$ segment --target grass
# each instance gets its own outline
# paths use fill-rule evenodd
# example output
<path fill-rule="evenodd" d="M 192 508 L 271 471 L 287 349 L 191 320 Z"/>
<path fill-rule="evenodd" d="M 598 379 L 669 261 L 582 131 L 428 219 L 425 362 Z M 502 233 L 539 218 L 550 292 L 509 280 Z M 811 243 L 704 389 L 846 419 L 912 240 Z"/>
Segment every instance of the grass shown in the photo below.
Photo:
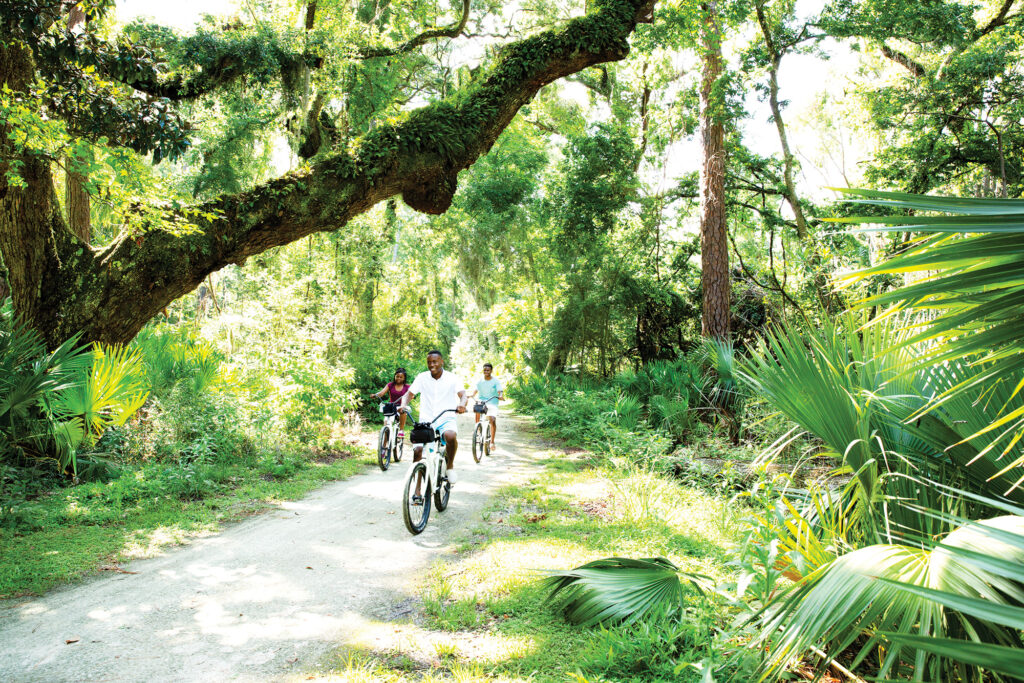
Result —
<path fill-rule="evenodd" d="M 239 520 L 270 508 L 280 501 L 298 498 L 326 482 L 348 478 L 372 464 L 368 453 L 323 462 L 295 455 L 287 460 L 288 467 L 281 469 L 279 459 L 261 463 L 220 465 L 196 471 L 166 466 L 145 466 L 111 482 L 82 484 L 52 491 L 32 503 L 30 529 L 0 529 L 0 598 L 35 595 L 104 570 L 116 570 L 119 563 L 138 558 L 152 556 L 165 548 L 217 530 L 222 524 Z"/>
<path fill-rule="evenodd" d="M 569 456 L 561 453 L 546 460 L 544 473 L 526 485 L 507 487 L 498 494 L 479 527 L 470 530 L 451 558 L 434 565 L 421 584 L 422 609 L 412 624 L 378 624 L 378 637 L 345 646 L 326 659 L 313 679 L 353 681 L 433 681 L 438 680 L 563 682 L 701 680 L 700 662 L 708 655 L 709 642 L 721 617 L 710 608 L 693 607 L 684 621 L 643 626 L 582 629 L 566 622 L 539 584 L 545 570 L 569 568 L 597 558 L 615 555 L 671 558 L 679 567 L 723 581 L 730 576 L 725 550 L 736 539 L 736 519 L 726 499 L 681 486 L 662 475 L 599 460 L 586 453 Z"/>

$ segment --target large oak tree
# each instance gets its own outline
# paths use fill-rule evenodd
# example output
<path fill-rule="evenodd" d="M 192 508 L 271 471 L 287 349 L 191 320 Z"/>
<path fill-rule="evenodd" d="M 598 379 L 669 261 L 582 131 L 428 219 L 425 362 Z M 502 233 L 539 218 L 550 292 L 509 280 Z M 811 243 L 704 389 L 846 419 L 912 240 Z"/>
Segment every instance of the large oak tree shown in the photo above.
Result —
<path fill-rule="evenodd" d="M 400 196 L 413 210 L 441 214 L 450 206 L 460 172 L 486 153 L 517 113 L 544 85 L 598 63 L 622 59 L 629 52 L 628 39 L 638 23 L 652 19 L 654 0 L 594 0 L 586 15 L 504 47 L 488 72 L 448 98 L 413 111 L 397 122 L 381 126 L 346 148 L 321 157 L 309 167 L 236 194 L 223 196 L 185 211 L 167 209 L 166 222 L 185 217 L 199 224 L 200 231 L 180 236 L 162 229 L 123 234 L 102 247 L 92 247 L 71 230 L 58 203 L 50 157 L 17 147 L 8 135 L 13 124 L 0 120 L 0 172 L 6 178 L 0 186 L 0 253 L 8 270 L 15 310 L 53 346 L 81 331 L 85 340 L 128 342 L 156 312 L 203 281 L 212 271 L 316 232 L 343 229 L 351 219 L 390 197 Z M 64 99 L 50 95 L 48 114 L 66 117 L 70 130 L 160 156 L 172 156 L 187 147 L 187 129 L 169 110 L 168 101 L 209 91 L 244 76 L 248 67 L 226 57 L 212 60 L 190 80 L 164 77 L 140 45 L 106 44 L 88 31 L 78 35 L 67 30 L 66 16 L 76 3 L 98 15 L 113 5 L 110 0 L 75 3 L 63 0 L 0 0 L 0 80 L 12 98 L 31 103 L 36 82 L 65 84 L 95 70 L 122 88 L 131 87 L 137 96 L 116 102 L 101 86 Z M 318 67 L 308 55 L 294 55 L 296 64 Z M 13 168 L 20 181 L 7 181 Z M 105 131 L 106 118 L 116 122 Z"/>

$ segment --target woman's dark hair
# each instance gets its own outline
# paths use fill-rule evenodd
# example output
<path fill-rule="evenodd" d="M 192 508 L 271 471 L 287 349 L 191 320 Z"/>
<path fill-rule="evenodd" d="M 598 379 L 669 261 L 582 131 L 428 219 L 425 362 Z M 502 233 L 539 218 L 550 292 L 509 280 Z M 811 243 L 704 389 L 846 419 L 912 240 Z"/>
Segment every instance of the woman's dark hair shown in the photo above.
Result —
<path fill-rule="evenodd" d="M 397 377 L 398 373 L 404 375 L 406 380 L 408 379 L 408 375 L 406 369 L 403 367 L 398 367 L 395 371 L 393 377 Z"/>

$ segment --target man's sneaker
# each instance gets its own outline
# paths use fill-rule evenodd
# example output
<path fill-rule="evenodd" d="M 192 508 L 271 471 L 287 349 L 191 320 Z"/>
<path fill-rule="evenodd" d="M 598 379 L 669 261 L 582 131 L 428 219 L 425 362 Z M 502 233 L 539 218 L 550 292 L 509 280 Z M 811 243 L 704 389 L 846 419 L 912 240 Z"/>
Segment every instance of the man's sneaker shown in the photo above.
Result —
<path fill-rule="evenodd" d="M 450 468 L 447 472 L 447 477 L 450 485 L 456 484 L 457 480 L 457 476 L 455 471 Z"/>

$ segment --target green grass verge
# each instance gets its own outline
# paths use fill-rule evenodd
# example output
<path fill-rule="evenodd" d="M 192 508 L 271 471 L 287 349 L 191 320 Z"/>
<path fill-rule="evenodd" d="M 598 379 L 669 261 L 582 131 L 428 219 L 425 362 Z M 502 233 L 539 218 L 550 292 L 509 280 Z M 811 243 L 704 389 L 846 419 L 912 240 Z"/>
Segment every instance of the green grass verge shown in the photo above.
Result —
<path fill-rule="evenodd" d="M 715 633 L 727 617 L 715 603 L 694 604 L 685 620 L 628 627 L 582 628 L 565 622 L 556 604 L 548 603 L 540 582 L 544 570 L 569 568 L 606 556 L 668 557 L 683 569 L 724 581 L 731 577 L 726 551 L 737 535 L 737 521 L 727 499 L 683 486 L 661 475 L 579 454 L 575 458 L 559 452 L 545 461 L 545 471 L 528 484 L 502 490 L 477 528 L 470 530 L 453 557 L 434 566 L 423 583 L 421 611 L 413 624 L 377 624 L 380 631 L 361 645 L 358 638 L 326 659 L 316 678 L 351 681 L 535 681 L 539 683 L 573 681 L 700 681 L 700 663 L 711 654 Z"/>
<path fill-rule="evenodd" d="M 29 520 L 17 529 L 0 529 L 0 599 L 40 594 L 56 586 L 74 581 L 131 559 L 150 556 L 171 545 L 214 531 L 223 523 L 239 520 L 270 508 L 278 501 L 296 499 L 326 482 L 345 479 L 375 463 L 370 454 L 357 447 L 343 457 L 268 456 L 250 463 L 219 463 L 207 466 L 150 465 L 126 472 L 114 481 L 82 484 L 54 490 L 29 504 L 23 515 Z"/>

